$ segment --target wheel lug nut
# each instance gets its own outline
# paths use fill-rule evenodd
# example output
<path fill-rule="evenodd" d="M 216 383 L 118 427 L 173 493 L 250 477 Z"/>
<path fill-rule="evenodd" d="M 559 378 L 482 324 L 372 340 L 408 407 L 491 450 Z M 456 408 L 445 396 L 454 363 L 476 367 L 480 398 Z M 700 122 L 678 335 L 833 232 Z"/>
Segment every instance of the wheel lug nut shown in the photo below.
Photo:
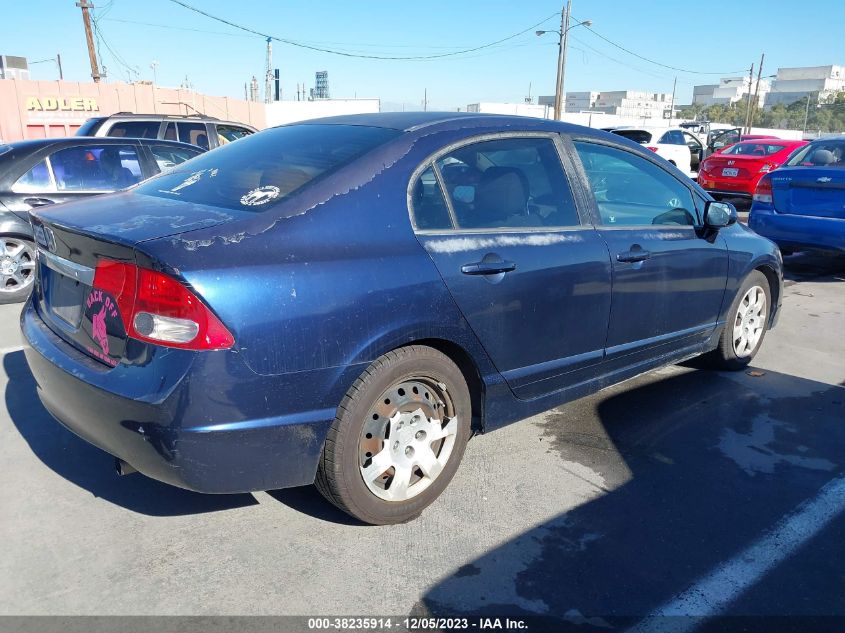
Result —
<path fill-rule="evenodd" d="M 421 440 L 425 439 L 426 435 L 425 431 L 420 430 L 415 435 L 416 440 Z"/>
<path fill-rule="evenodd" d="M 393 447 L 394 450 L 398 449 L 399 445 L 399 444 L 398 440 L 394 442 Z"/>
<path fill-rule="evenodd" d="M 406 457 L 413 457 L 414 453 L 415 452 L 413 447 L 408 445 L 405 449 L 405 453 Z"/>

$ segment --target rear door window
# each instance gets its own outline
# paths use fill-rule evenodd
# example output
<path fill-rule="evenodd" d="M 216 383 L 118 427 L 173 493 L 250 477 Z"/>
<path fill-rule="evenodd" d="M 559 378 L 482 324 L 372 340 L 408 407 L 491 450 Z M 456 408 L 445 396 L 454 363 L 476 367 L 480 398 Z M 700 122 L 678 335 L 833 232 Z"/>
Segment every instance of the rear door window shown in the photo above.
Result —
<path fill-rule="evenodd" d="M 548 138 L 508 138 L 481 142 L 462 147 L 436 161 L 459 229 L 543 227 L 563 227 L 580 225 L 580 221 L 554 142 Z"/>
<path fill-rule="evenodd" d="M 415 228 L 425 230 L 452 229 L 453 225 L 445 199 L 433 169 L 430 165 L 420 176 L 417 180 L 412 191 L 412 199 Z"/>
<path fill-rule="evenodd" d="M 157 138 L 159 131 L 161 125 L 159 121 L 126 121 L 114 123 L 109 130 L 108 136 L 113 137 L 136 138 Z"/>
<path fill-rule="evenodd" d="M 200 149 L 194 149 L 186 147 L 175 147 L 167 145 L 162 145 L 154 144 L 148 146 L 158 167 L 159 171 L 163 172 L 176 166 L 202 153 Z"/>
<path fill-rule="evenodd" d="M 278 127 L 224 146 L 190 161 L 144 183 L 136 191 L 143 194 L 239 210 L 259 212 L 266 210 L 312 181 L 325 176 L 369 151 L 401 134 L 398 130 L 363 126 L 302 124 Z"/>
<path fill-rule="evenodd" d="M 649 143 L 652 139 L 652 135 L 650 132 L 643 130 L 613 130 L 612 132 L 617 135 L 627 138 L 637 143 L 642 144 Z"/>
<path fill-rule="evenodd" d="M 178 134 L 178 140 L 187 143 L 208 149 L 209 142 L 205 123 L 181 122 L 176 123 Z"/>
<path fill-rule="evenodd" d="M 218 124 L 215 126 L 219 145 L 223 145 L 252 134 L 252 131 L 246 128 L 239 126 Z"/>
<path fill-rule="evenodd" d="M 58 191 L 114 191 L 134 185 L 142 180 L 141 169 L 136 148 L 131 145 L 85 145 L 58 150 L 49 157 Z"/>
<path fill-rule="evenodd" d="M 18 179 L 12 187 L 12 191 L 18 193 L 35 193 L 55 191 L 55 186 L 52 180 L 48 164 L 46 158 L 35 165 Z"/>

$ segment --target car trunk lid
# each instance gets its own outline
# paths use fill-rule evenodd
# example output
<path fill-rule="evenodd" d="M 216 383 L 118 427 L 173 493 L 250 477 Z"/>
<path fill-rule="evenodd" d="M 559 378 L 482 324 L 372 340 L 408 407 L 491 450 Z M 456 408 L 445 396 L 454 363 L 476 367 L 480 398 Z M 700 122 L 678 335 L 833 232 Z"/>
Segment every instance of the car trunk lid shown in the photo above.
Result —
<path fill-rule="evenodd" d="M 127 336 L 116 299 L 106 292 L 94 288 L 94 279 L 97 263 L 104 259 L 133 263 L 137 255 L 131 246 L 107 241 L 67 229 L 39 218 L 33 218 L 33 225 L 37 251 L 37 279 L 33 294 L 33 300 L 40 315 L 47 326 L 60 337 L 84 353 L 110 367 L 117 365 L 126 354 Z"/>
<path fill-rule="evenodd" d="M 715 177 L 724 177 L 748 178 L 758 174 L 766 162 L 765 157 L 730 155 L 714 154 L 706 159 L 706 167 L 708 172 Z"/>
<path fill-rule="evenodd" d="M 817 168 L 798 167 L 778 170 L 771 176 L 774 208 L 780 213 L 809 216 L 845 219 L 845 169 L 825 167 Z"/>

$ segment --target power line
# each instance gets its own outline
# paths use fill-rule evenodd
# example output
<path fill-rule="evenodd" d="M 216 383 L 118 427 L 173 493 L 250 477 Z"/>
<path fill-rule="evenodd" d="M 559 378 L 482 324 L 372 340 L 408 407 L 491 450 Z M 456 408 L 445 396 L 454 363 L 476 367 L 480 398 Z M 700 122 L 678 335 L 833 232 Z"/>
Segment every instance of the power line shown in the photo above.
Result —
<path fill-rule="evenodd" d="M 724 76 L 739 73 L 744 73 L 744 70 L 724 71 L 696 71 L 673 66 L 662 63 L 646 57 L 628 49 L 604 36 L 591 27 L 585 25 L 585 28 L 599 38 L 619 49 L 635 57 L 655 65 L 675 71 L 699 75 L 719 75 Z"/>
<path fill-rule="evenodd" d="M 521 31 L 495 41 L 478 46 L 457 51 L 426 55 L 404 56 L 392 56 L 355 53 L 311 45 L 303 42 L 280 37 L 261 32 L 246 26 L 240 25 L 192 6 L 180 0 L 169 0 L 173 3 L 204 16 L 232 27 L 265 38 L 269 38 L 276 41 L 298 47 L 325 53 L 348 57 L 383 60 L 403 60 L 407 61 L 436 59 L 474 52 L 508 41 L 535 29 L 559 14 L 555 13 L 535 24 Z"/>

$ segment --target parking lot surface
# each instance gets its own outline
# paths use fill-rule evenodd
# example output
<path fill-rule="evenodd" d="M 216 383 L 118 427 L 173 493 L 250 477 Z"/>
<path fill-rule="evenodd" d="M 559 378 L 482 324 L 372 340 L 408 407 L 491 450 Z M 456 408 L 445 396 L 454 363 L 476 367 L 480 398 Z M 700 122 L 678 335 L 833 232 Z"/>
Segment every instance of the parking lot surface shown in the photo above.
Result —
<path fill-rule="evenodd" d="M 598 630 L 622 620 L 634 623 L 650 615 L 845 615 L 845 514 L 845 336 L 845 266 L 798 255 L 791 258 L 781 318 L 748 372 L 721 373 L 680 366 L 663 369 L 471 441 L 459 473 L 441 498 L 417 520 L 401 526 L 364 527 L 333 508 L 311 488 L 204 497 L 136 475 L 117 477 L 112 458 L 60 427 L 41 407 L 22 352 L 17 323 L 20 306 L 0 306 L 0 384 L 5 400 L 0 412 L 0 457 L 6 480 L 0 491 L 0 614 L 293 614 L 300 615 L 513 614 L 549 616 Z"/>

